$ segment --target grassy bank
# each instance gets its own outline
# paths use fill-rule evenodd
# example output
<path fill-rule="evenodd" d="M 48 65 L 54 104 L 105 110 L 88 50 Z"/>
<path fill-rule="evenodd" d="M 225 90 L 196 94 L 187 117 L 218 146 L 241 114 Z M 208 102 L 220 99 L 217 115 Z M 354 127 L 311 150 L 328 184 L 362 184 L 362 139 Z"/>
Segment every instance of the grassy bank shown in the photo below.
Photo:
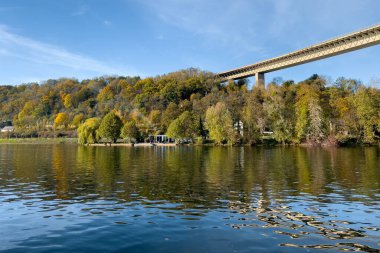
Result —
<path fill-rule="evenodd" d="M 0 140 L 0 144 L 51 144 L 70 143 L 77 143 L 77 138 L 15 138 L 7 139 L 3 138 L 1 139 Z"/>

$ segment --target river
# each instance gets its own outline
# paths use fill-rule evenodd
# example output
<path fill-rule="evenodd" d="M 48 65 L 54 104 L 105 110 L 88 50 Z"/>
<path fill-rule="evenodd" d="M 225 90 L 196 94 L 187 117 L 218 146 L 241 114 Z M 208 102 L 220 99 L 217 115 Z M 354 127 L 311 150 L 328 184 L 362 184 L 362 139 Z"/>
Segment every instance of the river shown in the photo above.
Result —
<path fill-rule="evenodd" d="M 72 144 L 49 144 L 45 145 L 1 144 L 0 149 L 0 251 L 5 252 L 209 252 L 322 252 L 347 251 L 380 252 L 380 147 L 333 148 L 276 147 L 270 148 L 229 147 L 85 147 Z"/>

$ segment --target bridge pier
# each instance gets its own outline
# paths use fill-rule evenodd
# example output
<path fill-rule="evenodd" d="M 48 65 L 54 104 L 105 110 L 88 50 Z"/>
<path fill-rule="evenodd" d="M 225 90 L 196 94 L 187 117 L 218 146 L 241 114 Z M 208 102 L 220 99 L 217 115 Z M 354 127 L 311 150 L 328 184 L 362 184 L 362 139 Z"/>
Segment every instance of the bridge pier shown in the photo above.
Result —
<path fill-rule="evenodd" d="M 265 88 L 265 78 L 264 73 L 257 73 L 255 74 L 256 82 L 256 86 L 259 87 Z"/>

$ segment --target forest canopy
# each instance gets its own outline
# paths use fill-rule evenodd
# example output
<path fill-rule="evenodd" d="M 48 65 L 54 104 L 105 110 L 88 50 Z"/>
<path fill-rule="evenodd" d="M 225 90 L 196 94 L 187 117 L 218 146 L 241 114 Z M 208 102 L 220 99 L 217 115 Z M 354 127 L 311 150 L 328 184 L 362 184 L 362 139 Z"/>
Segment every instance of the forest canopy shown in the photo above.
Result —
<path fill-rule="evenodd" d="M 0 121 L 3 125 L 12 123 L 15 127 L 14 135 L 27 136 L 47 136 L 51 133 L 64 135 L 69 134 L 76 136 L 77 129 L 87 135 L 80 140 L 85 143 L 87 139 L 94 143 L 101 136 L 89 131 L 99 126 L 105 116 L 110 113 L 115 116 L 119 129 L 114 132 L 120 137 L 142 141 L 152 135 L 168 133 L 172 138 L 193 140 L 198 139 L 214 141 L 215 143 L 248 144 L 258 144 L 269 138 L 278 143 L 310 143 L 314 144 L 327 143 L 378 143 L 380 136 L 380 89 L 368 87 L 353 79 L 339 78 L 334 82 L 327 84 L 325 79 L 315 74 L 308 79 L 295 84 L 293 81 L 273 81 L 264 89 L 255 86 L 249 90 L 247 80 L 231 81 L 222 84 L 212 73 L 192 68 L 150 78 L 114 76 L 81 80 L 64 78 L 37 83 L 23 84 L 16 86 L 0 86 Z M 115 139 L 115 135 L 106 135 L 102 126 L 103 135 L 111 139 Z"/>

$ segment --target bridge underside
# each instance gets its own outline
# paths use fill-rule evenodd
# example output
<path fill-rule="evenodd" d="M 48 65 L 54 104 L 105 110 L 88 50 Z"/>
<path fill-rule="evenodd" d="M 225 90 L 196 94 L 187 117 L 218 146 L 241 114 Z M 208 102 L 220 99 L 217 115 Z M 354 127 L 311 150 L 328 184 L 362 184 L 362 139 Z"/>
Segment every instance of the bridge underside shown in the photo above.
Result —
<path fill-rule="evenodd" d="M 380 44 L 380 24 L 366 29 L 343 36 L 312 46 L 278 57 L 242 67 L 217 74 L 217 77 L 223 81 L 240 79 L 249 77 L 256 76 L 256 84 L 261 86 L 265 85 L 264 78 L 264 74 L 270 72 L 318 60 L 364 48 L 379 44 Z"/>

